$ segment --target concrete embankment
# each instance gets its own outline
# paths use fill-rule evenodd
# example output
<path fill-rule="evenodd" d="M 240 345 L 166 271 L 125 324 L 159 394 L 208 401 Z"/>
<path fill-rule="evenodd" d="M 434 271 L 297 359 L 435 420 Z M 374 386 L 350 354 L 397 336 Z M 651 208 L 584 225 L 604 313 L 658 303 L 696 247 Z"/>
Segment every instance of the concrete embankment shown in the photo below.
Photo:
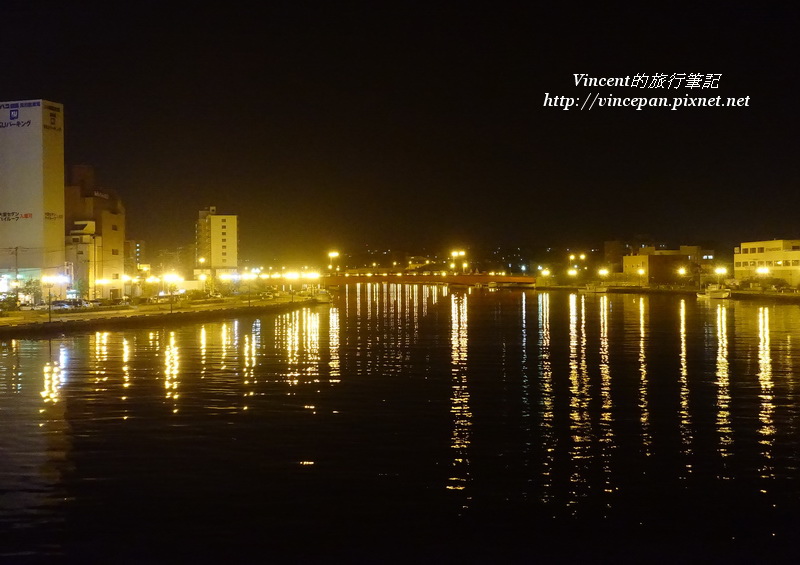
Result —
<path fill-rule="evenodd" d="M 747 300 L 762 301 L 781 304 L 800 304 L 800 292 L 785 292 L 750 290 L 732 290 L 730 298 L 736 300 Z M 662 295 L 691 296 L 696 296 L 700 289 L 682 288 L 671 288 L 623 286 L 608 288 L 607 294 L 639 294 Z M 562 291 L 579 292 L 585 287 L 573 286 L 552 286 L 537 286 L 536 290 L 543 291 Z"/>
<path fill-rule="evenodd" d="M 299 300 L 257 304 L 249 306 L 241 304 L 209 307 L 197 306 L 190 308 L 177 309 L 173 311 L 141 310 L 134 308 L 95 313 L 81 312 L 70 314 L 60 314 L 49 321 L 46 313 L 40 314 L 35 319 L 11 318 L 0 319 L 0 339 L 45 337 L 73 333 L 114 330 L 139 327 L 150 327 L 157 328 L 185 324 L 290 311 L 298 308 L 318 304 L 314 299 Z"/>

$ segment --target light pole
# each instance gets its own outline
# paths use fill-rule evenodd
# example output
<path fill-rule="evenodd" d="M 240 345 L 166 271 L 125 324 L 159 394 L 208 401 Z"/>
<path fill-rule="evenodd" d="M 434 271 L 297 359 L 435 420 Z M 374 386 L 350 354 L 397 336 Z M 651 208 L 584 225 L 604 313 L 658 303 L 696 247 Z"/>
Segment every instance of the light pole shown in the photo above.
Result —
<path fill-rule="evenodd" d="M 644 279 L 645 271 L 643 268 L 639 268 L 637 272 L 639 276 L 640 287 L 644 287 Z"/>
<path fill-rule="evenodd" d="M 42 276 L 42 285 L 48 289 L 48 322 L 52 322 L 52 295 L 51 291 L 53 286 L 55 282 L 55 278 L 48 276 Z"/>
<path fill-rule="evenodd" d="M 756 269 L 756 273 L 757 273 L 761 282 L 760 286 L 761 286 L 762 293 L 766 291 L 766 287 L 764 281 L 769 273 L 769 267 L 761 266 Z"/>
<path fill-rule="evenodd" d="M 328 253 L 329 263 L 328 268 L 331 272 L 332 271 L 334 267 L 334 259 L 338 258 L 339 256 L 339 252 L 337 251 L 332 251 Z"/>
<path fill-rule="evenodd" d="M 726 274 L 728 270 L 724 267 L 718 267 L 714 270 L 717 276 L 717 284 L 720 285 L 722 276 Z"/>

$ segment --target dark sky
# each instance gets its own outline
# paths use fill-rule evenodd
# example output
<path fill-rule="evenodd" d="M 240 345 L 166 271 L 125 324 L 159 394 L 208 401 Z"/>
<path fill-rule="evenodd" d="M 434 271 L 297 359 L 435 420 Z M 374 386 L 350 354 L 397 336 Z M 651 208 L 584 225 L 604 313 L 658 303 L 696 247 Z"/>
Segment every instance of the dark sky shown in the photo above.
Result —
<path fill-rule="evenodd" d="M 208 205 L 240 216 L 242 253 L 257 260 L 373 246 L 400 248 L 487 244 L 550 245 L 593 243 L 645 233 L 683 243 L 800 236 L 798 173 L 798 9 L 741 8 L 730 2 L 716 8 L 637 3 L 638 8 L 612 9 L 608 5 L 523 2 L 382 3 L 292 2 L 185 4 L 141 1 L 122 8 L 112 3 L 54 8 L 31 2 L 2 12 L 0 100 L 45 98 L 65 104 L 67 161 L 94 164 L 102 184 L 120 191 L 128 209 L 128 236 L 147 240 L 152 248 L 191 242 L 197 210 Z M 656 96 L 750 97 L 749 108 L 593 108 L 590 112 L 543 107 L 545 93 L 580 98 L 599 92 L 623 97 Z M 575 87 L 573 72 L 605 77 L 698 72 L 722 74 L 717 90 L 673 90 Z"/>

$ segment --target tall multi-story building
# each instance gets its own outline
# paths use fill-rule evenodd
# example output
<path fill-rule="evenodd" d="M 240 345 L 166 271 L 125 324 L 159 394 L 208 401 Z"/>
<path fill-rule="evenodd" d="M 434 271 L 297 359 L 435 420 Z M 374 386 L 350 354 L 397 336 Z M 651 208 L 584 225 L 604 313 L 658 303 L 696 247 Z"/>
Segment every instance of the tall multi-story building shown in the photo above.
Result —
<path fill-rule="evenodd" d="M 78 165 L 71 168 L 70 184 L 65 187 L 66 257 L 73 270 L 73 283 L 82 295 L 92 298 L 122 298 L 124 291 L 125 257 L 124 253 L 125 237 L 125 209 L 119 196 L 112 190 L 100 188 L 96 183 L 93 169 L 85 165 Z"/>
<path fill-rule="evenodd" d="M 133 276 L 138 275 L 143 265 L 147 265 L 146 242 L 143 240 L 125 240 L 124 245 L 125 269 L 126 274 Z"/>
<path fill-rule="evenodd" d="M 216 206 L 212 206 L 200 211 L 196 225 L 196 243 L 195 270 L 196 274 L 204 274 L 214 276 L 227 273 L 235 273 L 238 266 L 238 216 L 217 214 Z"/>
<path fill-rule="evenodd" d="M 45 100 L 0 102 L 0 274 L 6 279 L 37 279 L 66 274 L 64 238 L 64 116 L 63 105 Z"/>
<path fill-rule="evenodd" d="M 779 240 L 744 242 L 734 249 L 734 275 L 737 280 L 755 282 L 761 279 L 781 279 L 790 285 L 795 286 L 800 285 L 800 240 Z"/>

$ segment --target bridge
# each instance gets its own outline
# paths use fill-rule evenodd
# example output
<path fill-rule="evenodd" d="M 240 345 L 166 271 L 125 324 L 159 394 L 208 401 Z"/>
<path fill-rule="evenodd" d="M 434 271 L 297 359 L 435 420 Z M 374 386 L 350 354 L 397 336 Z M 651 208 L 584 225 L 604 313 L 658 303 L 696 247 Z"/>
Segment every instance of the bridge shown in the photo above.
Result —
<path fill-rule="evenodd" d="M 429 284 L 439 284 L 473 286 L 479 285 L 484 286 L 498 286 L 535 287 L 537 277 L 533 276 L 519 275 L 485 274 L 464 274 L 452 273 L 426 274 L 395 272 L 374 272 L 372 273 L 351 273 L 322 275 L 319 280 L 320 285 L 331 286 L 361 283 Z"/>

